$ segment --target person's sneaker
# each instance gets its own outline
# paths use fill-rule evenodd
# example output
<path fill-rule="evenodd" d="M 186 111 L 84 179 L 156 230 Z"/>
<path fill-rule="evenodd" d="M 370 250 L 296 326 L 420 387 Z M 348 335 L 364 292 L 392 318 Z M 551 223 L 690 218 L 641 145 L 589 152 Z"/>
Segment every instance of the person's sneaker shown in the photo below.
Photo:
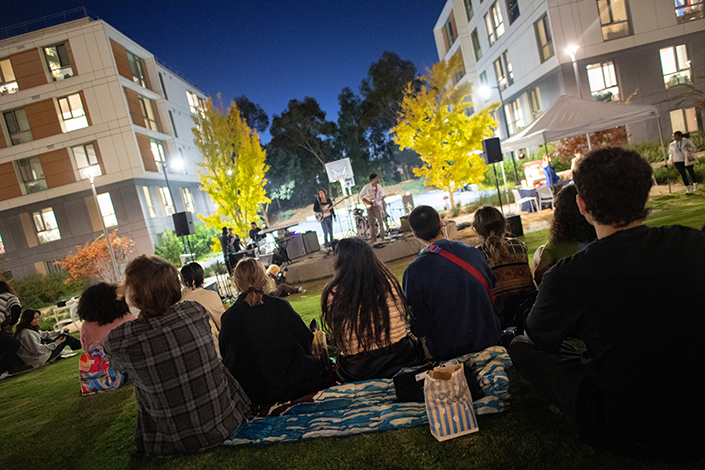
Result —
<path fill-rule="evenodd" d="M 300 293 L 305 293 L 306 291 L 306 289 L 299 287 L 297 292 Z"/>
<path fill-rule="evenodd" d="M 694 182 L 693 185 L 693 192 L 697 191 L 697 183 Z"/>
<path fill-rule="evenodd" d="M 315 332 L 320 330 L 319 324 L 317 319 L 312 319 L 309 325 L 309 329 L 311 332 Z"/>
<path fill-rule="evenodd" d="M 5 372 L 1 374 L 0 375 L 0 380 L 7 378 L 9 376 L 9 372 L 5 371 L 7 372 Z"/>

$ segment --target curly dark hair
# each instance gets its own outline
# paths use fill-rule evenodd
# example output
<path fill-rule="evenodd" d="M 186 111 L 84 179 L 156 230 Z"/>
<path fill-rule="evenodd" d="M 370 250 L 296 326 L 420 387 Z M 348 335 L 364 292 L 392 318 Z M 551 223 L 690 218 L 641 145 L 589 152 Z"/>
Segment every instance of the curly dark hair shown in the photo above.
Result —
<path fill-rule="evenodd" d="M 363 351 L 369 351 L 374 344 L 381 348 L 390 345 L 390 314 L 386 299 L 391 295 L 400 311 L 408 318 L 408 311 L 406 299 L 397 279 L 377 257 L 368 243 L 358 237 L 341 239 L 337 245 L 333 279 L 326 285 L 321 296 L 322 322 L 325 329 L 331 333 L 333 343 L 342 349 L 355 337 Z"/>
<path fill-rule="evenodd" d="M 506 236 L 508 232 L 508 223 L 503 214 L 497 208 L 490 206 L 483 206 L 475 212 L 475 214 L 472 226 L 476 233 L 481 237 L 490 262 L 505 259 L 508 255 L 508 251 L 507 247 L 508 243 Z"/>
<path fill-rule="evenodd" d="M 118 300 L 118 286 L 102 282 L 88 288 L 81 296 L 78 303 L 77 314 L 82 321 L 91 322 L 97 322 L 99 326 L 107 325 L 129 313 L 129 308 L 124 298 Z"/>
<path fill-rule="evenodd" d="M 618 228 L 624 227 L 633 222 L 645 219 L 649 212 L 645 207 L 652 184 L 652 169 L 649 163 L 636 152 L 620 148 L 608 147 L 591 152 L 582 159 L 573 176 L 578 193 L 585 202 L 586 208 L 597 223 Z"/>
<path fill-rule="evenodd" d="M 574 184 L 569 184 L 560 190 L 555 199 L 555 207 L 553 221 L 550 228 L 549 239 L 555 242 L 569 241 L 582 242 L 589 242 L 596 239 L 596 233 L 595 229 L 585 218 L 580 212 L 576 201 L 577 189 Z"/>

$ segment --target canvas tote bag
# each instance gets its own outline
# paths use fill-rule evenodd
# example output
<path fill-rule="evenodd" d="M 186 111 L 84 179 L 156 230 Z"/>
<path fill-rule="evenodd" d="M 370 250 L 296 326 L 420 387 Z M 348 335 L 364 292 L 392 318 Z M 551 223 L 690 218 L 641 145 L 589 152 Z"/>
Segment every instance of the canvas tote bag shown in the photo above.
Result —
<path fill-rule="evenodd" d="M 432 435 L 439 441 L 443 441 L 478 431 L 479 429 L 472 402 L 472 397 L 464 373 L 464 365 L 462 363 L 449 367 L 436 367 L 425 377 L 424 390 L 426 409 Z"/>

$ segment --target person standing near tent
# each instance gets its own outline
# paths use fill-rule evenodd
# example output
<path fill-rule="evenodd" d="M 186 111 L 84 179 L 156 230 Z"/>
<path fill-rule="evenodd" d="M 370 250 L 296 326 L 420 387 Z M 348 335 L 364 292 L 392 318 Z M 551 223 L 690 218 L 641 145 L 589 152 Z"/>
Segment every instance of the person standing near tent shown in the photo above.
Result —
<path fill-rule="evenodd" d="M 543 174 L 545 178 L 545 184 L 551 186 L 551 188 L 559 182 L 560 178 L 559 178 L 551 161 L 551 156 L 547 154 L 544 156 L 542 166 L 541 164 Z"/>
<path fill-rule="evenodd" d="M 697 149 L 694 144 L 690 139 L 685 137 L 681 131 L 674 132 L 674 140 L 669 147 L 669 162 L 673 164 L 679 172 L 686 187 L 686 194 L 694 193 L 697 189 L 697 185 L 696 176 L 694 170 L 694 165 L 697 160 L 694 154 Z M 688 181 L 688 172 L 692 181 L 692 186 Z"/>

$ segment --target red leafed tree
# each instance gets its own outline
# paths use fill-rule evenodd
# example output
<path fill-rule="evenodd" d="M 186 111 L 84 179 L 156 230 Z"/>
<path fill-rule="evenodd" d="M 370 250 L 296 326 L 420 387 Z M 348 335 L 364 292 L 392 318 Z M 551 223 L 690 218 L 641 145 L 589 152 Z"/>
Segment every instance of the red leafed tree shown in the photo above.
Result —
<path fill-rule="evenodd" d="M 76 246 L 76 254 L 67 256 L 62 262 L 56 262 L 69 273 L 69 277 L 65 282 L 75 281 L 92 276 L 96 276 L 106 282 L 117 283 L 121 280 L 117 278 L 113 268 L 109 250 L 104 235 L 100 235 L 96 240 L 88 242 L 83 246 Z M 134 251 L 135 247 L 134 241 L 128 236 L 118 237 L 114 231 L 110 236 L 110 241 L 117 260 L 118 266 L 122 266 Z"/>
<path fill-rule="evenodd" d="M 554 156 L 560 161 L 567 164 L 579 150 L 585 155 L 588 151 L 586 135 L 583 134 L 560 140 L 559 143 L 554 145 Z M 590 134 L 591 146 L 593 150 L 608 147 L 618 147 L 624 144 L 627 139 L 627 132 L 624 126 L 617 127 L 593 133 Z"/>

